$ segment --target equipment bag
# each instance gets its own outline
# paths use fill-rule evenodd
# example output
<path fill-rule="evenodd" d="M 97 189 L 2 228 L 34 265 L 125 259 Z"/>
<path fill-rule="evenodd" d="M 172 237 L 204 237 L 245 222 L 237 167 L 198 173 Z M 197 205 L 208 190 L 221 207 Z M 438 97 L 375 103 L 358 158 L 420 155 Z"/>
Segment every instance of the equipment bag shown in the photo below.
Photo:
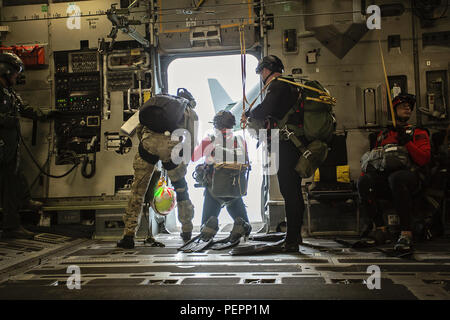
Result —
<path fill-rule="evenodd" d="M 277 78 L 277 80 L 289 83 L 299 87 L 299 98 L 295 104 L 277 124 L 280 130 L 280 134 L 286 140 L 290 140 L 299 149 L 302 154 L 296 166 L 296 170 L 302 178 L 308 178 L 313 175 L 316 170 L 325 160 L 328 154 L 328 145 L 331 141 L 336 127 L 336 121 L 331 107 L 336 104 L 336 99 L 332 97 L 318 81 L 308 81 L 304 84 L 297 83 L 283 78 Z"/>
<path fill-rule="evenodd" d="M 142 125 L 155 132 L 159 133 L 163 133 L 166 131 L 172 132 L 177 129 L 185 126 L 184 119 L 185 110 L 188 104 L 188 100 L 180 97 L 165 94 L 161 94 L 152 97 L 139 108 L 139 120 Z"/>
<path fill-rule="evenodd" d="M 401 146 L 394 144 L 387 144 L 387 145 L 380 147 L 375 148 L 370 151 L 366 152 L 361 158 L 361 168 L 364 173 L 373 172 L 373 171 L 390 173 L 398 170 L 407 169 L 411 168 L 412 164 L 407 148 L 405 146 Z"/>
<path fill-rule="evenodd" d="M 320 165 L 324 162 L 327 157 L 328 153 L 328 145 L 320 140 L 315 140 L 307 146 L 305 151 L 302 154 L 296 165 L 295 169 L 299 175 L 303 178 L 308 178 L 312 176 Z"/>
<path fill-rule="evenodd" d="M 216 159 L 222 159 L 223 162 L 218 162 L 213 165 L 211 184 L 211 193 L 218 198 L 225 197 L 238 198 L 246 195 L 247 193 L 248 179 L 250 168 L 248 157 L 245 147 L 245 145 L 239 145 L 237 137 L 234 137 L 233 149 L 228 149 L 223 146 L 223 144 L 218 143 L 217 139 L 213 136 L 211 139 L 215 146 L 214 150 L 215 158 Z M 245 155 L 243 161 L 239 161 L 239 154 Z M 225 162 L 232 155 L 234 162 Z M 221 152 L 221 158 L 216 158 L 216 156 Z"/>
<path fill-rule="evenodd" d="M 214 169 L 212 177 L 211 190 L 212 194 L 217 197 L 225 197 L 238 198 L 247 195 L 248 178 L 250 167 L 248 164 L 236 163 L 222 163 L 220 164 L 214 164 Z"/>

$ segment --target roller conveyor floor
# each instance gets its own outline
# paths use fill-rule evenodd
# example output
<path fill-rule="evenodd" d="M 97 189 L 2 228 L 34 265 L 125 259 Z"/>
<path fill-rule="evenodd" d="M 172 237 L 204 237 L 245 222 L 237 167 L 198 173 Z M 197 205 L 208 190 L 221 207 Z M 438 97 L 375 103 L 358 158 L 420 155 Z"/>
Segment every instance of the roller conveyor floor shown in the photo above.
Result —
<path fill-rule="evenodd" d="M 296 300 L 305 299 L 419 299 L 450 300 L 450 239 L 445 238 L 419 243 L 413 256 L 401 258 L 390 256 L 374 248 L 352 249 L 332 239 L 306 238 L 298 253 L 279 253 L 233 256 L 226 250 L 220 251 L 212 250 L 196 253 L 184 253 L 176 251 L 183 243 L 177 234 L 157 235 L 157 240 L 163 242 L 167 247 L 152 247 L 138 241 L 134 250 L 125 250 L 116 247 L 115 241 L 81 239 L 45 234 L 39 236 L 37 240 L 0 240 L 0 299 L 156 299 L 160 300 L 249 299 Z M 368 289 L 376 284 L 368 271 L 368 266 L 378 266 L 381 274 L 380 289 Z M 80 288 L 69 289 L 68 284 L 74 284 L 70 277 L 74 274 L 74 266 L 80 270 Z M 218 233 L 217 238 L 227 237 L 227 233 Z M 256 241 L 249 241 L 239 246 L 257 243 Z"/>

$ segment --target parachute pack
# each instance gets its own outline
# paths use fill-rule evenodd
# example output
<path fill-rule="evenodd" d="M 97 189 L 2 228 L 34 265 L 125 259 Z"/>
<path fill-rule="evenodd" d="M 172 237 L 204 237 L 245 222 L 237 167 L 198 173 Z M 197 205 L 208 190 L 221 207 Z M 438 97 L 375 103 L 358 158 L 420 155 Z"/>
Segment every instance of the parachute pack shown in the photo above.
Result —
<path fill-rule="evenodd" d="M 384 130 L 377 138 L 378 146 L 363 154 L 360 161 L 362 171 L 365 173 L 373 171 L 391 173 L 398 170 L 413 168 L 413 162 L 406 147 L 396 144 L 387 144 L 381 147 L 381 142 L 386 138 L 389 130 Z M 405 133 L 413 137 L 415 128 L 407 130 Z"/>
<path fill-rule="evenodd" d="M 183 122 L 186 109 L 188 105 L 188 100 L 184 98 L 166 94 L 160 94 L 152 97 L 145 103 L 141 107 L 139 110 L 139 119 L 140 123 L 155 132 L 162 133 L 166 131 L 172 132 L 181 127 L 186 127 Z"/>
<path fill-rule="evenodd" d="M 302 84 L 280 77 L 279 77 L 275 80 L 286 82 L 294 85 L 298 87 L 299 97 L 297 101 L 281 120 L 276 121 L 277 126 L 280 130 L 280 136 L 287 140 L 292 141 L 302 154 L 296 167 L 296 170 L 302 178 L 307 178 L 313 175 L 316 170 L 326 159 L 328 152 L 328 144 L 332 139 L 336 126 L 336 122 L 332 108 L 335 105 L 336 101 L 318 81 L 308 81 Z"/>
<path fill-rule="evenodd" d="M 397 170 L 408 169 L 412 166 L 412 162 L 410 158 L 408 150 L 405 146 L 401 146 L 394 144 L 387 144 L 387 145 L 378 147 L 371 150 L 363 154 L 360 161 L 361 163 L 361 168 L 364 173 L 372 172 L 373 171 L 391 173 L 397 171 Z"/>

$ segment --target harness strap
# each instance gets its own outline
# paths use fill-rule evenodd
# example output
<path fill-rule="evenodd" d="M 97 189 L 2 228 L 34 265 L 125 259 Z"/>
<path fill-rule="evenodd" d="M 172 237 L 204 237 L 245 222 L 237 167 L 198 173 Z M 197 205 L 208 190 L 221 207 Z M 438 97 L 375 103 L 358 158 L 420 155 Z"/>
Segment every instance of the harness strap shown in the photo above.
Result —
<path fill-rule="evenodd" d="M 317 101 L 323 103 L 332 104 L 332 105 L 336 104 L 336 99 L 329 94 L 328 92 L 309 86 L 299 83 L 292 81 L 279 77 L 278 76 L 277 80 L 292 84 L 293 85 L 310 90 L 314 91 L 320 94 L 319 98 L 311 98 L 307 97 L 306 100 L 310 100 Z"/>

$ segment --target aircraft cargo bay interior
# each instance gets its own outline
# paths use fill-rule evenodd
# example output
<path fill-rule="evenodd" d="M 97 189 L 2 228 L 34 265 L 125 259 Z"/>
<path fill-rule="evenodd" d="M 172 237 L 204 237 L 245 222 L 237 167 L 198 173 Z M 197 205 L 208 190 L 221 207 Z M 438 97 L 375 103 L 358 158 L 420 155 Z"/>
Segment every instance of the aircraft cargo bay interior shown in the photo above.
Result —
<path fill-rule="evenodd" d="M 446 0 L 338 0 L 79 0 L 0 0 L 0 300 L 159 300 L 198 303 L 169 309 L 169 319 L 194 315 L 212 317 L 274 315 L 273 302 L 300 300 L 450 300 L 450 115 L 449 98 L 450 42 L 450 3 Z M 216 309 L 205 307 L 214 301 Z"/>

